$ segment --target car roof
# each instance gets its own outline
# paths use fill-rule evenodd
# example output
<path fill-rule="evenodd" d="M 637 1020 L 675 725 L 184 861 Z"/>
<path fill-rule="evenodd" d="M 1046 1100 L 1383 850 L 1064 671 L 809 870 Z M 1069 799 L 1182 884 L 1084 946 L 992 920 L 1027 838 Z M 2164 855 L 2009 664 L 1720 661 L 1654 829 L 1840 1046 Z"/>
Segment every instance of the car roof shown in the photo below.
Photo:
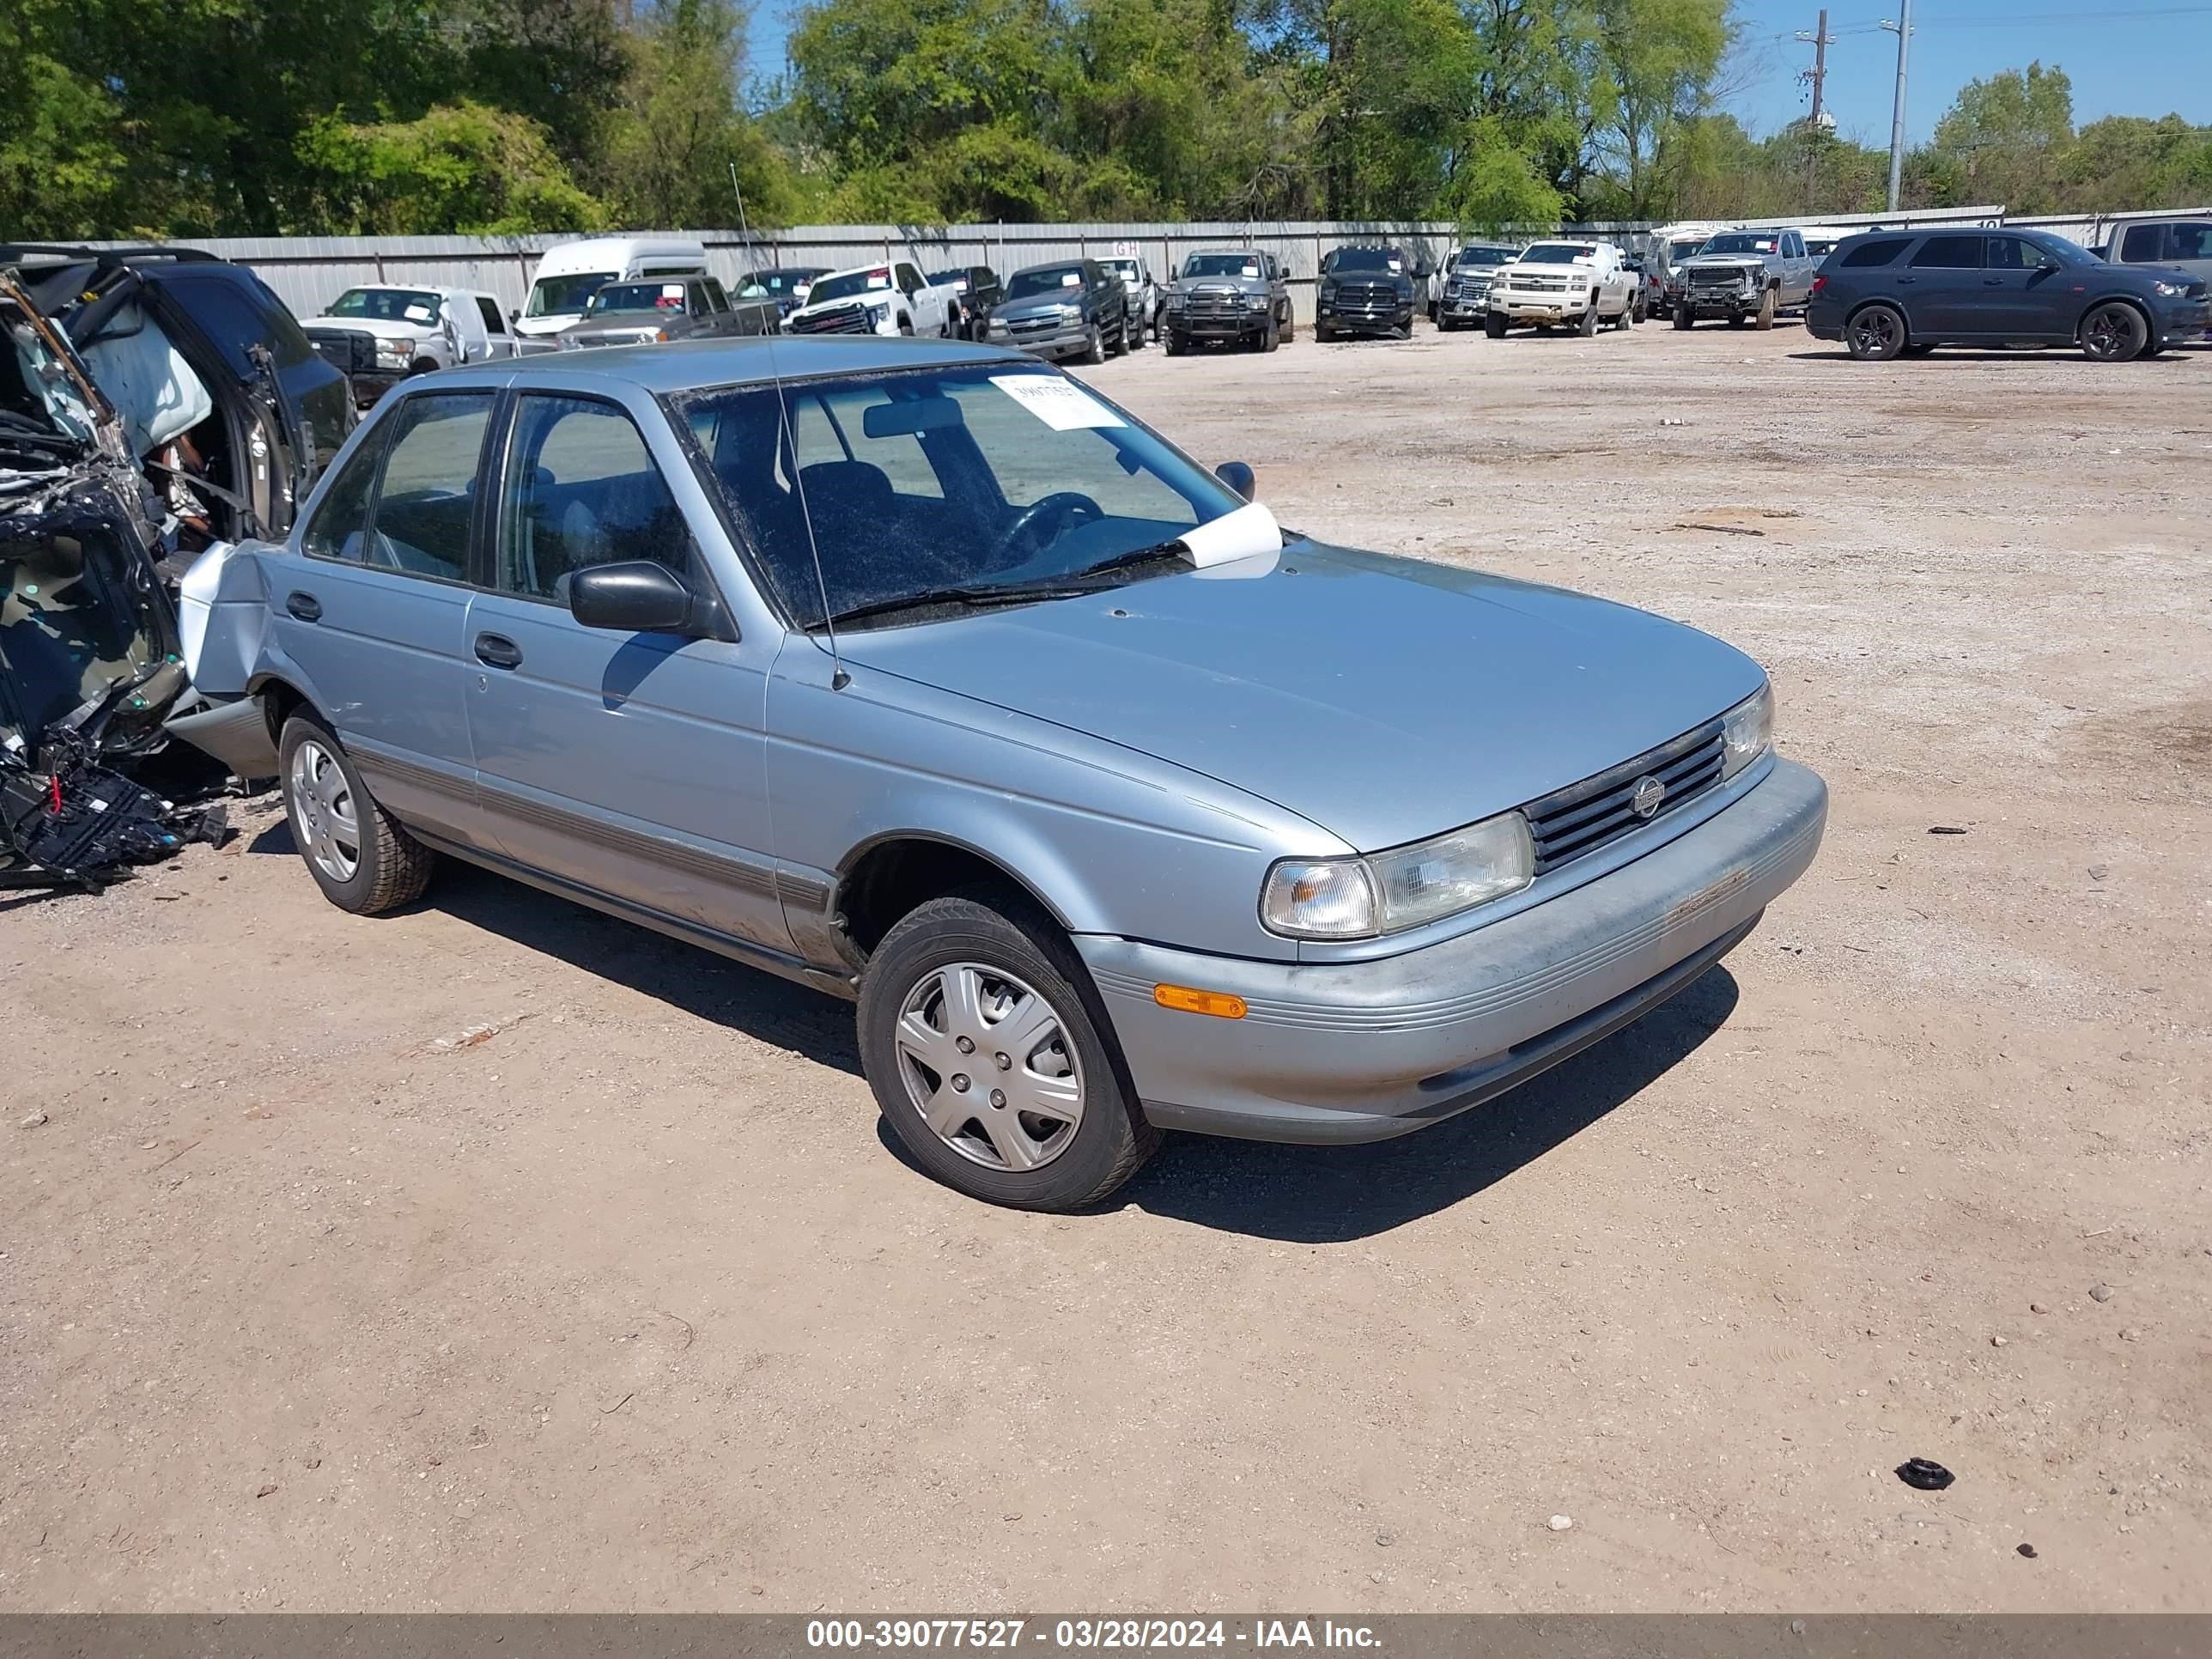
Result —
<path fill-rule="evenodd" d="M 1066 269 L 1097 262 L 1091 256 L 1084 255 L 1042 262 L 1017 268 L 1011 275 L 1017 276 L 1035 271 Z"/>
<path fill-rule="evenodd" d="M 707 388 L 938 366 L 1000 363 L 1030 367 L 1036 361 L 1025 353 L 1004 348 L 922 337 L 864 336 L 814 337 L 763 336 L 594 349 L 586 353 L 538 354 L 468 370 L 444 372 L 434 378 L 441 385 L 471 383 L 511 384 L 521 391 L 540 384 L 556 386 L 611 378 L 658 395 Z"/>

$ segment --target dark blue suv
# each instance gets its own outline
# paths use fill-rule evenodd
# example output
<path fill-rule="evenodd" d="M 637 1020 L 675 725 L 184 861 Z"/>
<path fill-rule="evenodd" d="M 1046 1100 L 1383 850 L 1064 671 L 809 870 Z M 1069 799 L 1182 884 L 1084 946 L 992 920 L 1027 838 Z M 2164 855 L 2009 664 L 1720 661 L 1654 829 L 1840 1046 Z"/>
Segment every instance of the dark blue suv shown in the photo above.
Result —
<path fill-rule="evenodd" d="M 1814 285 L 1805 322 L 1814 337 L 1845 342 L 1853 358 L 1880 361 L 1926 353 L 1939 345 L 2077 345 L 2094 360 L 2123 362 L 2203 337 L 2212 311 L 2204 281 L 2175 268 L 2109 265 L 2063 237 L 2030 229 L 1946 228 L 1863 234 L 1841 242 L 1823 263 Z"/>

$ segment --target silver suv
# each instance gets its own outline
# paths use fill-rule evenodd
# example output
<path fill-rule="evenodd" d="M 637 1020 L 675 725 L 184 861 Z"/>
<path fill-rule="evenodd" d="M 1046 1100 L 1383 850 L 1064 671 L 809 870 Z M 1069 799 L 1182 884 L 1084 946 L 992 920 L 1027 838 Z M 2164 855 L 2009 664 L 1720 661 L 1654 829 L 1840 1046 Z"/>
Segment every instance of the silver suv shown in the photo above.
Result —
<path fill-rule="evenodd" d="M 1678 623 L 1563 591 L 1323 545 L 1280 530 L 1240 465 L 1210 473 L 1085 386 L 1020 354 L 969 344 L 862 338 L 545 356 L 404 385 L 350 444 L 289 542 L 246 550 L 213 594 L 200 689 L 258 717 L 308 873 L 342 910 L 390 911 L 422 896 L 440 855 L 457 856 L 857 1003 L 861 1063 L 887 1123 L 926 1170 L 979 1199 L 1042 1210 L 1094 1204 L 1126 1179 L 1170 1128 L 1331 1144 L 1393 1137 L 1473 1108 L 1638 1018 L 1730 951 L 1812 860 L 1826 817 L 1820 780 L 1773 753 L 1766 676 L 1740 652 Z"/>

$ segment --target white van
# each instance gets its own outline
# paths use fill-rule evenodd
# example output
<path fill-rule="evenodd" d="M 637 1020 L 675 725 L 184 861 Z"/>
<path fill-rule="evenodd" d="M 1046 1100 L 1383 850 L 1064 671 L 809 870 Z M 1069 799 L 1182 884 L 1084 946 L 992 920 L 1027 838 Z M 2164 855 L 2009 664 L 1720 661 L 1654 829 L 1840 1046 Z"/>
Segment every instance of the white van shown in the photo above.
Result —
<path fill-rule="evenodd" d="M 553 349 L 552 337 L 579 320 L 591 295 L 607 283 L 707 275 L 706 252 L 699 241 L 635 237 L 607 237 L 586 240 L 550 247 L 541 258 L 534 273 L 529 296 L 515 319 L 516 332 L 526 341 L 540 342 L 539 349 Z"/>

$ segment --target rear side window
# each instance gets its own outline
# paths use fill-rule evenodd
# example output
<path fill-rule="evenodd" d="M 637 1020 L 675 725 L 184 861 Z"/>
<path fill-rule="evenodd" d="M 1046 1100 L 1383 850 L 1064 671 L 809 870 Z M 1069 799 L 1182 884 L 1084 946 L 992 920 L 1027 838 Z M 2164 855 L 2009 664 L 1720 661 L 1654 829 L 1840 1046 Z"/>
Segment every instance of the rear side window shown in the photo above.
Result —
<path fill-rule="evenodd" d="M 2165 227 L 2154 224 L 2129 227 L 2122 239 L 2120 257 L 2123 262 L 2154 263 L 2161 258 L 2160 243 Z"/>
<path fill-rule="evenodd" d="M 507 331 L 506 323 L 498 308 L 495 301 L 487 295 L 477 295 L 475 301 L 487 331 L 494 335 L 504 335 Z"/>
<path fill-rule="evenodd" d="M 2195 261 L 2212 259 L 2212 222 L 2190 222 L 2169 226 L 2168 248 L 2165 256 L 2167 259 Z"/>
<path fill-rule="evenodd" d="M 1849 251 L 1841 259 L 1841 269 L 1885 267 L 1893 264 L 1908 243 L 1897 238 L 1867 242 Z"/>
<path fill-rule="evenodd" d="M 466 580 L 481 453 L 493 404 L 491 393 L 458 392 L 411 396 L 396 416 L 376 495 L 366 562 L 404 573 L 456 582 Z"/>
<path fill-rule="evenodd" d="M 1913 269 L 1974 269 L 1981 266 L 1983 238 L 1978 234 L 1970 235 L 1941 235 L 1929 237 L 1910 262 Z"/>
<path fill-rule="evenodd" d="M 388 424 L 368 434 L 325 494 L 302 535 L 302 550 L 310 556 L 359 562 L 363 559 L 369 503 L 379 463 L 389 430 Z"/>

